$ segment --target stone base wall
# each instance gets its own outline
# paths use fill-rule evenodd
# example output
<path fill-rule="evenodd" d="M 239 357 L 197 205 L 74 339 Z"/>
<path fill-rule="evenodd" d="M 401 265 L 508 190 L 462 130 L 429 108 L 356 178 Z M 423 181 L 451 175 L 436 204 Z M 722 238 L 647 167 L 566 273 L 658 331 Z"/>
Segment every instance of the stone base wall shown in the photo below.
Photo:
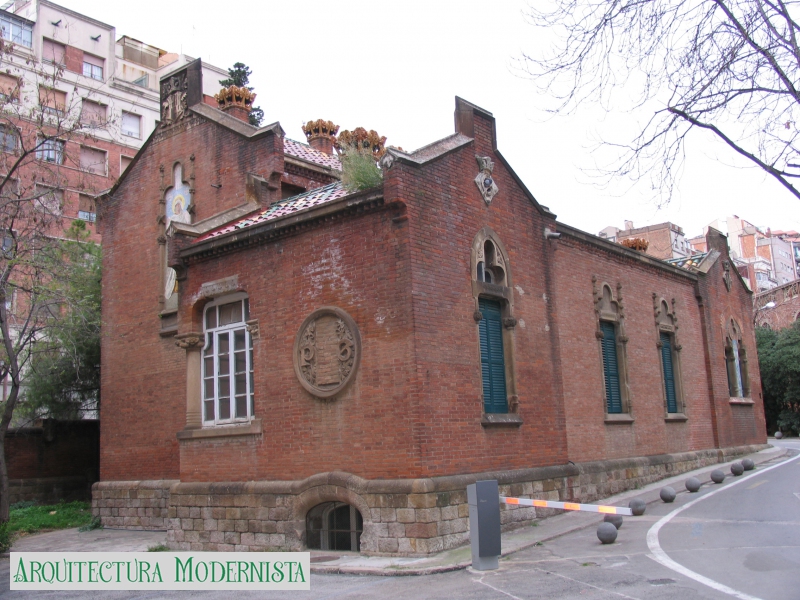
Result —
<path fill-rule="evenodd" d="M 54 477 L 23 479 L 9 479 L 9 503 L 13 504 L 22 501 L 32 501 L 42 504 L 54 503 L 61 501 L 85 501 L 91 499 L 91 489 L 89 480 L 85 477 L 79 476 L 71 477 Z"/>
<path fill-rule="evenodd" d="M 498 479 L 501 495 L 564 501 L 590 502 L 655 482 L 661 479 L 758 451 L 767 446 L 745 446 L 733 448 L 507 471 L 411 480 L 365 480 L 354 475 L 338 472 L 319 474 L 302 481 L 279 482 L 185 483 L 166 481 L 142 482 L 102 482 L 94 485 L 94 512 L 106 526 L 168 530 L 168 546 L 174 550 L 221 551 L 301 550 L 305 548 L 305 517 L 310 509 L 323 502 L 338 501 L 354 506 L 363 516 L 362 552 L 371 555 L 424 556 L 468 543 L 469 531 L 466 486 L 478 480 Z M 504 531 L 527 525 L 535 518 L 542 518 L 562 511 L 501 505 L 501 523 Z"/>
<path fill-rule="evenodd" d="M 122 528 L 142 530 L 164 530 L 168 528 L 168 506 L 170 498 L 170 488 L 179 481 L 173 480 L 154 480 L 152 481 L 116 481 L 95 483 L 92 488 L 92 508 L 93 516 L 99 517 L 104 527 Z"/>

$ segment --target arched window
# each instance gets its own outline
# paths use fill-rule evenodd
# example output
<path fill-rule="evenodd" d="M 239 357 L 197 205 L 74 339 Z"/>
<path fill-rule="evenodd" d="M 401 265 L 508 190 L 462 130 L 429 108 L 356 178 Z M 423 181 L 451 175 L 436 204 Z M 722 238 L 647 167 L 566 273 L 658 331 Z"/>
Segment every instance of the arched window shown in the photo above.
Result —
<path fill-rule="evenodd" d="M 675 300 L 672 301 L 672 310 L 665 299 L 659 299 L 654 292 L 653 296 L 655 313 L 655 322 L 658 336 L 656 344 L 659 351 L 663 385 L 665 409 L 668 417 L 677 417 L 685 413 L 680 362 L 680 354 L 681 346 L 677 340 L 678 323 L 674 310 Z"/>
<path fill-rule="evenodd" d="M 517 413 L 519 402 L 515 386 L 515 375 L 512 361 L 514 344 L 513 330 L 517 322 L 513 315 L 513 292 L 507 252 L 496 234 L 490 228 L 483 228 L 473 240 L 470 265 L 473 296 L 475 301 L 475 319 L 478 324 L 478 331 L 484 419 L 484 425 L 495 423 L 518 423 L 519 419 L 504 418 L 499 416 Z"/>
<path fill-rule="evenodd" d="M 251 335 L 245 322 L 249 320 L 249 300 L 244 294 L 236 294 L 216 299 L 204 308 L 204 326 L 205 344 L 202 351 L 203 405 L 203 424 L 207 426 L 247 421 L 253 416 L 253 351 Z"/>
<path fill-rule="evenodd" d="M 623 415 L 627 418 L 630 412 L 630 406 L 626 350 L 627 339 L 624 329 L 624 311 L 622 306 L 621 285 L 617 285 L 616 296 L 609 284 L 603 283 L 598 290 L 596 286 L 597 279 L 593 277 L 597 324 L 596 337 L 598 341 L 603 371 L 603 389 L 605 400 L 605 410 L 608 420 L 619 420 Z"/>
<path fill-rule="evenodd" d="M 747 366 L 747 353 L 743 343 L 741 330 L 735 320 L 731 319 L 728 324 L 725 341 L 725 356 L 729 390 L 729 394 L 731 398 L 750 397 L 750 392 L 749 378 Z"/>

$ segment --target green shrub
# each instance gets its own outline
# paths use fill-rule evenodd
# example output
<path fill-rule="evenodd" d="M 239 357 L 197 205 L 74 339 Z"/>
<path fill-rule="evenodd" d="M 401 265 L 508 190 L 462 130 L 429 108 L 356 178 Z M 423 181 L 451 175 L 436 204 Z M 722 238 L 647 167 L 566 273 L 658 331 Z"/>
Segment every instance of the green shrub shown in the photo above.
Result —
<path fill-rule="evenodd" d="M 381 185 L 382 181 L 382 173 L 375 160 L 371 152 L 361 152 L 353 148 L 347 148 L 341 156 L 342 170 L 342 181 L 347 189 L 352 192 L 367 189 Z"/>

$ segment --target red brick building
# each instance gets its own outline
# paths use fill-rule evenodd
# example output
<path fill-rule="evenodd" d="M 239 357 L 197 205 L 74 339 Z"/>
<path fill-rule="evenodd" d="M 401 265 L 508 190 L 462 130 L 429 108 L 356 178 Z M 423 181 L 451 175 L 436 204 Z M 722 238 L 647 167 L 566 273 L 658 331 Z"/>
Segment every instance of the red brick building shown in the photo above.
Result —
<path fill-rule="evenodd" d="M 498 478 L 505 493 L 539 497 L 590 500 L 743 452 L 766 440 L 751 314 L 752 298 L 730 261 L 724 236 L 711 231 L 708 252 L 686 265 L 673 265 L 569 227 L 533 198 L 497 149 L 493 115 L 457 98 L 454 134 L 411 153 L 389 148 L 381 159 L 383 185 L 352 193 L 339 182 L 339 160 L 331 153 L 330 134 L 310 132 L 312 147 L 288 140 L 278 122 L 258 129 L 223 111 L 203 103 L 199 61 L 162 83 L 162 122 L 99 208 L 104 257 L 103 411 L 101 433 L 101 482 L 94 486 L 94 511 L 110 526 L 168 528 L 170 545 L 181 549 L 350 548 L 372 553 L 426 554 L 467 542 L 466 485 L 477 479 Z M 504 510 L 503 523 L 509 527 L 534 517 L 533 509 Z"/>

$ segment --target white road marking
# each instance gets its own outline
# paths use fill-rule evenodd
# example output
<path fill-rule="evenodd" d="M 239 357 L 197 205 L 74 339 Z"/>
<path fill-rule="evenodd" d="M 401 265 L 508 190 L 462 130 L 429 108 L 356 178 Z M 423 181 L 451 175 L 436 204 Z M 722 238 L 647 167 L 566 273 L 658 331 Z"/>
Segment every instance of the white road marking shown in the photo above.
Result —
<path fill-rule="evenodd" d="M 706 499 L 720 492 L 747 481 L 751 478 L 799 459 L 800 455 L 766 468 L 734 481 L 723 487 L 714 490 L 678 508 L 661 518 L 647 533 L 647 543 L 651 553 L 650 558 L 672 570 L 721 592 L 743 600 L 760 600 L 759 598 L 741 592 L 693 571 L 671 559 L 659 544 L 658 536 L 660 529 L 681 512 Z"/>

